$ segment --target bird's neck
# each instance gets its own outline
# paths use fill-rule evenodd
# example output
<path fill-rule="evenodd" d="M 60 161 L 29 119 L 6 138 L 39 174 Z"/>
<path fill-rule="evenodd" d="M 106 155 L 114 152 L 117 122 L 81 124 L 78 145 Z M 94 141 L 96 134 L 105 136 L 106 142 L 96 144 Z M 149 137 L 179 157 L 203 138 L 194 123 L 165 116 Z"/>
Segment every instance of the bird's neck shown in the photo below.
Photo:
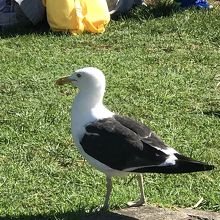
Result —
<path fill-rule="evenodd" d="M 91 122 L 109 117 L 113 117 L 114 113 L 108 110 L 103 104 L 103 99 L 104 93 L 102 94 L 94 94 L 94 92 L 90 94 L 84 94 L 80 92 L 79 92 L 75 98 L 72 108 L 71 119 L 71 127 L 74 138 L 81 137 L 85 129 L 81 127 L 83 127 L 87 124 Z"/>
<path fill-rule="evenodd" d="M 89 111 L 97 106 L 98 106 L 102 105 L 103 101 L 104 92 L 99 92 L 101 91 L 93 92 L 95 91 L 90 92 L 86 91 L 87 92 L 82 92 L 80 91 L 75 98 L 74 104 L 75 108 L 79 108 L 81 109 L 80 111 L 84 110 L 82 111 Z"/>

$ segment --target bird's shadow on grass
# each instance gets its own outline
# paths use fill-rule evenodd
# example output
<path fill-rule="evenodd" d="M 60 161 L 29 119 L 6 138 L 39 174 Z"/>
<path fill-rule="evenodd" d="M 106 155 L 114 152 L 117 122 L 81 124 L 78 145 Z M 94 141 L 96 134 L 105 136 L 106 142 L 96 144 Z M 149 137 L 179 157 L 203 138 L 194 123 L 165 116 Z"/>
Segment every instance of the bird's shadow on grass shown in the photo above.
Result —
<path fill-rule="evenodd" d="M 10 216 L 0 217 L 0 220 L 114 220 L 137 220 L 137 218 L 132 217 L 117 213 L 109 211 L 97 211 L 89 212 L 89 213 L 83 210 L 78 210 L 80 211 L 73 212 L 57 213 L 45 215 L 29 215 L 31 216 L 26 215 L 14 216 Z"/>
<path fill-rule="evenodd" d="M 203 111 L 203 115 L 204 114 L 208 116 L 213 116 L 217 118 L 220 118 L 220 111 L 213 111 L 209 110 L 211 111 Z"/>

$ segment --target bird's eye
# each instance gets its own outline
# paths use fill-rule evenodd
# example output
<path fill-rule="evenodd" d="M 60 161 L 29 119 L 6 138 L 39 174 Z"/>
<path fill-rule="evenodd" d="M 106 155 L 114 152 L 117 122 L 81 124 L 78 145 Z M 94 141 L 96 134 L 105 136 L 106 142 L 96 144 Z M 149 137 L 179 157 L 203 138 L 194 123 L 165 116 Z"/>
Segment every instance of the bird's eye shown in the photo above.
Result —
<path fill-rule="evenodd" d="M 76 75 L 79 79 L 81 76 L 81 74 L 77 73 Z"/>

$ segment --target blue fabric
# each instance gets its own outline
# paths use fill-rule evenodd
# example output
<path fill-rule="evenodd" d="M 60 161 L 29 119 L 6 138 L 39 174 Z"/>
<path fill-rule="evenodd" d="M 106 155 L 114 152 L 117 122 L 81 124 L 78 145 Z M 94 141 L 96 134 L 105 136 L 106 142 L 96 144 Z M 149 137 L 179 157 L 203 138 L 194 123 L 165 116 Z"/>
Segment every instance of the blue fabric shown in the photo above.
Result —
<path fill-rule="evenodd" d="M 205 0 L 196 0 L 195 5 L 196 7 L 208 9 L 210 7 L 209 3 Z"/>
<path fill-rule="evenodd" d="M 180 6 L 184 8 L 192 7 L 194 6 L 200 8 L 204 8 L 206 9 L 210 7 L 210 6 L 207 0 L 176 0 L 176 2 L 180 3 Z"/>

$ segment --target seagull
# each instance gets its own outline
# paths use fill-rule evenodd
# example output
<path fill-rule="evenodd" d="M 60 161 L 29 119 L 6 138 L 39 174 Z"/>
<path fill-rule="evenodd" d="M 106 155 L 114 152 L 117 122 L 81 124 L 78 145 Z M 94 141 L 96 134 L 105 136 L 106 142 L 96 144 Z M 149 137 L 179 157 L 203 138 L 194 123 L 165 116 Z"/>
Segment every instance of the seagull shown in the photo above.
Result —
<path fill-rule="evenodd" d="M 93 67 L 86 67 L 76 70 L 71 76 L 59 78 L 56 82 L 57 85 L 62 85 L 70 83 L 77 87 L 79 91 L 73 102 L 71 113 L 71 132 L 77 148 L 83 157 L 94 167 L 106 175 L 106 187 L 107 189 L 103 209 L 108 209 L 110 196 L 112 189 L 112 177 L 117 176 L 125 176 L 132 173 L 137 175 L 138 184 L 140 189 L 140 200 L 128 203 L 129 206 L 140 206 L 145 203 L 145 199 L 142 173 L 164 173 L 169 174 L 186 173 L 211 170 L 215 167 L 206 163 L 194 160 L 179 153 L 174 149 L 166 144 L 147 126 L 128 117 L 119 115 L 112 112 L 103 104 L 103 100 L 106 82 L 105 77 L 102 71 Z"/>

